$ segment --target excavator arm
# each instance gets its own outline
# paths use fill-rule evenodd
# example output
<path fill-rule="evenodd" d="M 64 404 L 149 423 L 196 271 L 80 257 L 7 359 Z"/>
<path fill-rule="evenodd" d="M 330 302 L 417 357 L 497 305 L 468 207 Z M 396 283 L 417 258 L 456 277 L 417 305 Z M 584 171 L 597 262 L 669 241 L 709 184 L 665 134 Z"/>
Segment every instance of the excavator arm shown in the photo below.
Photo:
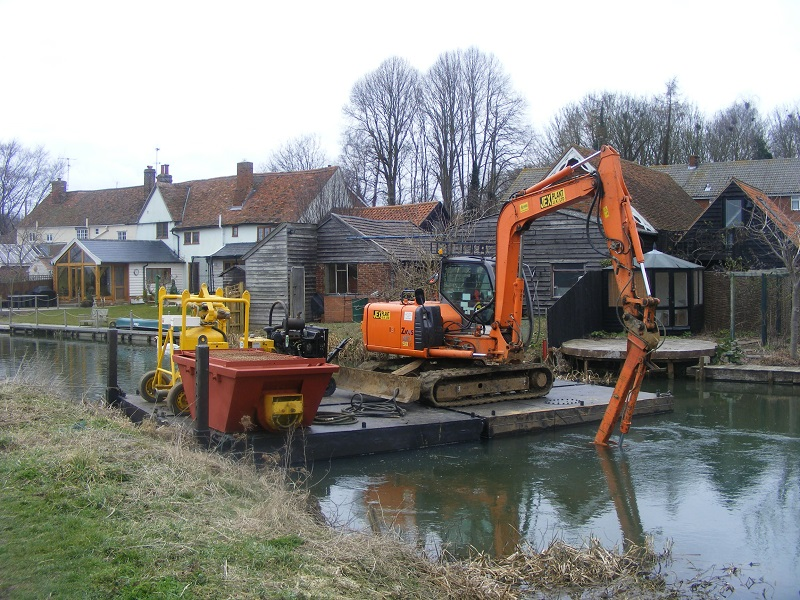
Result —
<path fill-rule="evenodd" d="M 520 272 L 520 247 L 522 234 L 535 219 L 592 197 L 601 222 L 620 295 L 623 324 L 627 333 L 627 355 L 607 409 L 594 440 L 597 445 L 607 446 L 616 424 L 620 421 L 620 442 L 629 429 L 642 381 L 647 368 L 646 358 L 658 345 L 660 336 L 654 313 L 660 300 L 651 296 L 644 268 L 644 257 L 630 203 L 631 198 L 623 179 L 619 154 L 609 146 L 604 146 L 599 152 L 578 163 L 569 166 L 534 186 L 518 193 L 503 208 L 497 221 L 497 271 L 496 313 L 498 327 L 491 333 L 497 338 L 499 353 L 507 352 L 520 343 L 514 332 L 509 341 L 497 332 L 512 330 L 515 317 L 521 314 L 524 285 Z M 582 169 L 582 164 L 600 155 L 596 172 L 588 173 Z M 637 290 L 635 260 L 641 269 L 644 291 Z"/>

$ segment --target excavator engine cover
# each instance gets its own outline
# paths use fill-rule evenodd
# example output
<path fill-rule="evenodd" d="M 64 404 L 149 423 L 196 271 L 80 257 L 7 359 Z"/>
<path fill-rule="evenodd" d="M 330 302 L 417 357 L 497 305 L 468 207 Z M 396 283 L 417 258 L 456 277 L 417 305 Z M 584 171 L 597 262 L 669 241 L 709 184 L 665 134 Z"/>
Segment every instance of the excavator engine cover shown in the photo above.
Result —
<path fill-rule="evenodd" d="M 378 352 L 388 352 L 410 356 L 425 356 L 425 349 L 433 347 L 441 347 L 444 343 L 444 332 L 440 306 L 436 303 L 421 305 L 392 302 L 366 304 L 362 329 L 365 346 L 368 350 Z"/>

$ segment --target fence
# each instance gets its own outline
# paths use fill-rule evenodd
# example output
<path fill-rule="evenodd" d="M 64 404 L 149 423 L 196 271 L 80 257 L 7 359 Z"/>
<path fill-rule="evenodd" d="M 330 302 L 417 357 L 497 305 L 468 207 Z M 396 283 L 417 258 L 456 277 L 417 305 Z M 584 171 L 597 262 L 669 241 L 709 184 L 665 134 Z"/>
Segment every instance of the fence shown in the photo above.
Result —
<path fill-rule="evenodd" d="M 780 345 L 788 343 L 791 313 L 791 299 L 792 289 L 791 280 L 786 273 L 773 271 L 769 272 L 706 272 L 704 281 L 705 303 L 705 329 L 710 332 L 729 331 L 732 337 L 757 337 L 767 345 Z"/>
<path fill-rule="evenodd" d="M 34 287 L 47 285 L 52 288 L 53 279 L 52 275 L 41 275 L 39 276 L 28 276 L 23 279 L 19 279 L 8 281 L 0 281 L 0 298 L 6 299 L 11 295 L 28 294 Z"/>

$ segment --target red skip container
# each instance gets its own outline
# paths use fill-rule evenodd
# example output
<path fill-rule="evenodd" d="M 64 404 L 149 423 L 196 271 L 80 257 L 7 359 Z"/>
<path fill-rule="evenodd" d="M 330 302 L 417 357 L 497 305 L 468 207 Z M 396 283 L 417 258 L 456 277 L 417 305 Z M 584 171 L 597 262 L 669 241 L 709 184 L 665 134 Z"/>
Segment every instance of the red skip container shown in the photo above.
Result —
<path fill-rule="evenodd" d="M 315 417 L 323 396 L 333 373 L 338 372 L 338 366 L 326 362 L 324 358 L 306 358 L 269 352 L 259 349 L 209 349 L 209 427 L 226 434 L 246 431 L 245 422 L 257 423 L 266 428 L 273 429 L 264 415 L 265 397 L 302 394 L 302 426 L 310 426 Z M 178 366 L 192 418 L 195 418 L 195 404 L 196 374 L 195 351 L 175 351 L 174 360 Z"/>

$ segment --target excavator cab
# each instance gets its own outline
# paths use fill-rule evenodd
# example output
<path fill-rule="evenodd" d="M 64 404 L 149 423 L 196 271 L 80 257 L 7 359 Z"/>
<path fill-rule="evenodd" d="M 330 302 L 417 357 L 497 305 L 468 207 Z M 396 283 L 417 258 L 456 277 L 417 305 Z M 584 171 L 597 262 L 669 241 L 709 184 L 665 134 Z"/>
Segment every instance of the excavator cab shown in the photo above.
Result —
<path fill-rule="evenodd" d="M 494 319 L 494 299 L 495 291 L 494 262 L 476 257 L 444 258 L 441 267 L 441 275 L 439 280 L 441 297 L 459 313 L 466 324 L 490 325 Z"/>

